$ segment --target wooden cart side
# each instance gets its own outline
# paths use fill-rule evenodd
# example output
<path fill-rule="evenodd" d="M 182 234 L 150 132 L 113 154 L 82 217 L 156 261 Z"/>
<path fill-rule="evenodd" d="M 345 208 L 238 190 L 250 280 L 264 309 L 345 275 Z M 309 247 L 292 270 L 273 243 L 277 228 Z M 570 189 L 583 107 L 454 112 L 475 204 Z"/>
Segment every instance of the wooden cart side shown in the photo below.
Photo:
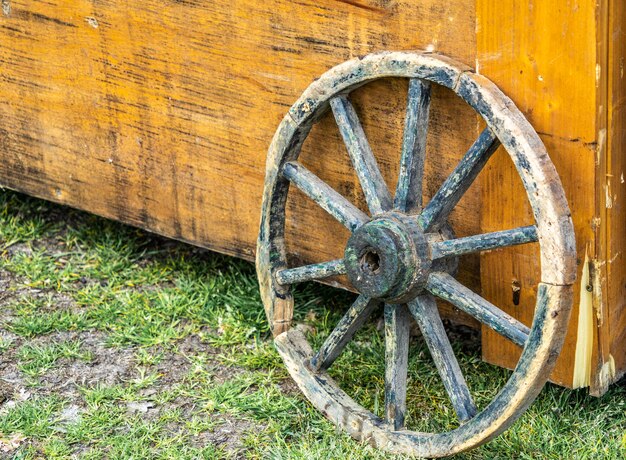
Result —
<path fill-rule="evenodd" d="M 431 49 L 470 64 L 475 61 L 474 0 L 457 0 L 443 4 L 438 0 L 400 0 L 396 2 L 317 0 L 272 0 L 271 4 L 249 0 L 201 2 L 118 1 L 104 2 L 53 0 L 47 3 L 11 0 L 0 14 L 0 43 L 11 45 L 0 47 L 0 185 L 84 210 L 217 251 L 252 260 L 258 229 L 266 154 L 271 138 L 286 111 L 313 79 L 348 58 L 386 49 Z M 389 185 L 397 178 L 399 146 L 403 123 L 406 81 L 381 81 L 362 94 L 355 94 L 355 103 L 372 144 L 380 146 L 375 153 Z M 433 167 L 428 170 L 430 193 L 435 191 L 444 171 L 451 171 L 479 131 L 474 114 L 461 100 L 439 88 L 433 105 L 428 149 L 437 153 Z M 314 129 L 302 155 L 312 169 L 353 202 L 363 204 L 359 186 L 338 133 L 326 117 Z M 329 237 L 311 229 L 334 224 L 321 213 L 309 209 L 306 196 L 294 197 L 288 211 L 299 218 L 289 220 L 290 255 L 304 263 L 325 260 L 337 254 L 346 237 L 339 228 Z M 458 208 L 452 224 L 464 236 L 479 232 L 480 193 L 475 194 Z M 473 255 L 460 275 L 467 285 L 479 291 L 479 257 Z M 473 319 L 448 306 L 446 315 L 477 327 Z"/>
<path fill-rule="evenodd" d="M 592 261 L 597 257 L 597 236 L 595 232 L 596 201 L 594 197 L 598 136 L 596 74 L 598 59 L 596 40 L 599 25 L 594 0 L 587 0 L 566 5 L 561 2 L 537 2 L 531 3 L 509 0 L 495 3 L 485 0 L 477 0 L 477 70 L 492 80 L 514 101 L 540 135 L 562 179 L 574 221 L 579 257 L 578 280 L 575 289 L 574 309 L 565 345 L 551 379 L 556 382 L 570 387 L 576 384 L 574 379 L 576 355 L 587 354 L 594 341 L 578 334 L 578 325 L 582 270 L 586 253 Z M 518 247 L 496 254 L 485 254 L 481 259 L 481 281 L 484 296 L 524 322 L 532 321 L 537 275 L 532 265 L 537 253 L 528 247 Z M 502 151 L 498 153 L 487 169 L 483 184 L 482 230 L 487 231 L 524 225 L 529 222 L 530 211 L 524 202 L 521 184 L 516 182 L 514 169 Z M 515 347 L 483 327 L 483 356 L 487 361 L 508 367 L 515 366 L 519 352 Z M 512 187 L 503 194 L 500 185 L 503 181 L 512 183 Z M 582 359 L 587 376 L 591 361 Z"/>
<path fill-rule="evenodd" d="M 604 32 L 606 67 L 603 77 L 606 81 L 605 113 L 606 145 L 605 163 L 600 165 L 603 174 L 599 181 L 597 194 L 602 200 L 602 208 L 606 210 L 604 232 L 600 235 L 603 240 L 604 254 L 598 267 L 601 271 L 601 279 L 605 280 L 603 287 L 603 293 L 608 300 L 603 313 L 599 318 L 608 337 L 601 342 L 602 349 L 593 386 L 597 393 L 603 392 L 610 383 L 618 379 L 626 373 L 626 210 L 624 203 L 626 196 L 626 68 L 626 4 L 620 0 L 608 0 L 603 2 L 606 28 Z"/>
<path fill-rule="evenodd" d="M 593 1 L 587 0 L 568 5 L 546 2 L 532 5 L 511 0 L 494 4 L 485 0 L 477 0 L 477 65 L 480 71 L 495 81 L 519 106 L 540 134 L 562 178 L 573 214 L 580 259 L 578 287 L 575 291 L 575 307 L 566 342 L 551 380 L 574 388 L 588 386 L 593 394 L 599 395 L 626 371 L 626 267 L 623 260 L 626 247 L 626 215 L 622 202 L 626 196 L 624 179 L 626 139 L 626 115 L 624 73 L 626 50 L 626 6 L 618 0 Z M 506 262 L 487 254 L 481 259 L 482 291 L 524 321 L 530 318 L 529 306 L 535 293 L 526 287 L 533 283 L 532 271 L 526 262 L 530 254 L 523 247 L 509 251 Z M 498 183 L 511 177 L 511 168 L 501 157 L 489 168 L 483 191 L 483 226 L 486 231 L 507 221 L 511 226 L 521 220 L 516 187 L 504 196 L 492 192 Z M 484 358 L 488 361 L 510 367 L 514 364 L 515 349 L 486 330 L 483 341 Z"/>
<path fill-rule="evenodd" d="M 473 0 L 459 0 L 443 4 L 438 0 L 401 0 L 397 2 L 316 0 L 259 2 L 254 0 L 217 0 L 210 2 L 166 2 L 141 0 L 103 2 L 56 0 L 45 2 L 9 0 L 0 15 L 0 185 L 81 209 L 211 249 L 252 260 L 258 228 L 266 153 L 274 132 L 289 107 L 312 80 L 331 67 L 349 58 L 385 49 L 434 49 L 471 64 L 475 53 Z M 448 100 L 433 114 L 437 150 L 458 153 L 457 157 L 443 155 L 440 163 L 450 168 L 477 134 L 474 119 L 454 120 L 461 104 Z M 318 146 L 310 149 L 332 184 L 359 200 L 357 178 L 350 174 L 344 147 L 328 130 L 320 130 L 314 139 Z M 369 109 L 404 104 L 404 96 L 391 99 L 382 87 L 363 99 L 365 128 L 373 143 L 386 144 L 400 131 L 403 119 Z M 308 212 L 299 227 L 291 229 L 297 240 L 306 240 L 296 254 L 304 260 L 322 259 L 340 244 L 342 235 L 329 239 L 308 231 L 318 225 L 318 215 Z M 381 158 L 386 178 L 397 174 L 396 157 Z M 478 220 L 469 212 L 459 220 L 473 230 L 478 228 Z M 295 213 L 306 209 L 304 197 L 291 205 Z M 460 123 L 466 130 L 460 135 L 452 132 Z"/>

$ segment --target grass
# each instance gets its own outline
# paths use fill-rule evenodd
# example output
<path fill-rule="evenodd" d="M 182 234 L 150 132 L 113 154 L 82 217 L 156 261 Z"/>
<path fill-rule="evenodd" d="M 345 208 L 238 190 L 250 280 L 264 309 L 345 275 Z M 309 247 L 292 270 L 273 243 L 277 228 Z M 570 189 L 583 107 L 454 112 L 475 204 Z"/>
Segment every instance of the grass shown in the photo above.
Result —
<path fill-rule="evenodd" d="M 35 377 L 40 376 L 53 367 L 57 361 L 63 358 L 70 359 L 78 359 L 86 361 L 91 361 L 91 356 L 89 352 L 82 352 L 80 341 L 61 341 L 63 342 L 50 343 L 43 345 L 39 345 L 27 343 L 18 350 L 19 370 L 24 374 L 30 377 Z"/>
<path fill-rule="evenodd" d="M 0 344 L 0 381 L 12 387 L 0 401 L 0 457 L 16 459 L 191 459 L 242 458 L 259 459 L 394 458 L 356 442 L 327 422 L 293 387 L 272 344 L 260 300 L 252 264 L 160 238 L 135 229 L 8 191 L 0 191 Z M 468 459 L 493 458 L 623 458 L 626 454 L 626 384 L 615 384 L 603 398 L 589 397 L 584 390 L 570 391 L 548 384 L 535 403 L 512 428 L 490 443 L 456 458 Z M 384 339 L 373 321 L 362 330 L 330 370 L 337 382 L 363 405 L 380 414 L 384 405 Z M 453 427 L 456 419 L 423 342 L 416 340 L 411 345 L 408 425 L 415 429 L 439 431 Z M 313 344 L 320 345 L 353 297 L 346 293 L 313 284 L 298 288 L 296 322 L 308 325 Z M 508 377 L 510 372 L 482 363 L 475 349 L 455 349 L 477 403 L 484 406 Z"/>

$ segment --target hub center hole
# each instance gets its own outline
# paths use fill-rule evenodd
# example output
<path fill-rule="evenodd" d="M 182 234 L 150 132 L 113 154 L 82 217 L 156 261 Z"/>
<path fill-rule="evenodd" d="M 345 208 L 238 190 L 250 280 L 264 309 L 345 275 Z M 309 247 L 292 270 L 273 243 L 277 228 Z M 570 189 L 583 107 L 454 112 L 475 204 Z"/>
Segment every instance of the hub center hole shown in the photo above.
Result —
<path fill-rule="evenodd" d="M 368 250 L 368 251 L 364 253 L 360 260 L 362 270 L 375 274 L 379 272 L 380 268 L 380 257 L 376 252 L 372 250 Z"/>

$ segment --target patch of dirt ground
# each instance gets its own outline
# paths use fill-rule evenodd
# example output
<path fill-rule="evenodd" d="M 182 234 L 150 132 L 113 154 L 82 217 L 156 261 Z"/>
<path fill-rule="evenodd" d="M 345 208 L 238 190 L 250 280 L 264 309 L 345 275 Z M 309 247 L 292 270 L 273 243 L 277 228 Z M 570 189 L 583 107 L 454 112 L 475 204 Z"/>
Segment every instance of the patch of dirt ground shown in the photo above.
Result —
<path fill-rule="evenodd" d="M 23 401 L 53 395 L 63 398 L 66 402 L 62 411 L 55 420 L 58 430 L 63 431 L 65 426 L 78 421 L 87 409 L 81 389 L 99 387 L 126 386 L 146 375 L 153 374 L 159 376 L 156 380 L 137 392 L 138 400 L 122 402 L 128 414 L 138 416 L 145 420 L 154 420 L 167 411 L 176 410 L 181 411 L 182 415 L 179 420 L 167 424 L 167 431 L 173 434 L 184 432 L 186 421 L 192 416 L 211 427 L 192 436 L 190 442 L 193 447 L 203 447 L 211 444 L 231 454 L 235 458 L 240 458 L 244 449 L 243 439 L 253 433 L 259 432 L 264 428 L 262 424 L 215 411 L 199 411 L 198 402 L 192 398 L 180 395 L 164 403 L 158 402 L 160 396 L 182 384 L 194 365 L 192 357 L 201 357 L 202 367 L 209 370 L 211 375 L 211 385 L 220 385 L 245 372 L 242 368 L 224 365 L 216 358 L 219 351 L 201 340 L 197 335 L 191 335 L 164 349 L 153 347 L 143 350 L 148 354 L 160 357 L 155 364 L 140 364 L 137 359 L 138 347 L 107 347 L 107 335 L 101 331 L 57 332 L 28 339 L 16 335 L 3 328 L 13 318 L 11 306 L 23 296 L 34 298 L 52 295 L 51 302 L 55 309 L 73 310 L 75 306 L 69 296 L 38 289 L 15 288 L 19 281 L 8 272 L 0 270 L 0 311 L 4 314 L 0 323 L 0 343 L 11 343 L 7 350 L 0 352 L 0 415 Z M 30 377 L 19 369 L 23 362 L 18 351 L 26 344 L 35 347 L 42 347 L 65 342 L 80 342 L 80 353 L 87 359 L 61 358 L 39 376 Z M 7 446 L 15 448 L 29 440 L 22 438 L 13 440 L 6 438 Z M 86 446 L 78 445 L 75 454 L 85 450 Z"/>

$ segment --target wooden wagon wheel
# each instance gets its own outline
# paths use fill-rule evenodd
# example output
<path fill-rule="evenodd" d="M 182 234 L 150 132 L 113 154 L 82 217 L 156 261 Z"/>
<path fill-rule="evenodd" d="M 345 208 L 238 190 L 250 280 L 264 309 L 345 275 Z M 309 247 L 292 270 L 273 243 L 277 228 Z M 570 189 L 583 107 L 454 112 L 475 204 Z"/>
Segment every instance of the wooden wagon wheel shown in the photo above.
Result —
<path fill-rule="evenodd" d="M 572 302 L 572 287 L 575 277 L 575 245 L 572 222 L 560 180 L 539 137 L 515 106 L 493 83 L 460 64 L 439 55 L 410 52 L 386 52 L 355 59 L 335 67 L 309 86 L 281 123 L 270 147 L 257 252 L 257 269 L 263 300 L 277 347 L 292 377 L 309 400 L 326 416 L 353 436 L 390 452 L 435 457 L 453 454 L 482 444 L 506 429 L 532 402 L 549 376 L 561 348 Z M 541 273 L 534 319 L 530 329 L 457 282 L 452 273 L 458 255 L 539 241 L 541 256 Z M 500 143 L 508 152 L 521 178 L 533 211 L 535 225 L 456 239 L 446 229 L 448 216 Z M 508 382 L 481 412 L 476 407 L 445 332 L 436 305 L 435 296 L 448 301 L 523 348 L 522 355 Z M 429 202 L 422 206 L 422 181 L 431 84 L 447 87 L 468 103 L 488 125 Z M 350 91 L 376 79 L 392 77 L 410 78 L 400 171 L 395 197 L 387 189 L 355 111 L 348 98 Z M 355 402 L 335 384 L 326 372 L 376 306 L 384 302 L 386 357 L 385 390 L 385 419 L 379 418 Z M 438 434 L 403 430 L 406 398 L 408 326 L 410 315 L 417 321 L 460 422 L 458 428 Z M 285 205 L 290 183 L 295 186 L 351 231 L 343 259 L 288 269 L 284 244 Z M 360 295 L 318 351 L 314 352 L 302 333 L 290 327 L 293 310 L 291 284 L 345 273 Z M 364 193 L 371 218 L 296 161 L 312 125 L 328 108 L 332 110 Z"/>

